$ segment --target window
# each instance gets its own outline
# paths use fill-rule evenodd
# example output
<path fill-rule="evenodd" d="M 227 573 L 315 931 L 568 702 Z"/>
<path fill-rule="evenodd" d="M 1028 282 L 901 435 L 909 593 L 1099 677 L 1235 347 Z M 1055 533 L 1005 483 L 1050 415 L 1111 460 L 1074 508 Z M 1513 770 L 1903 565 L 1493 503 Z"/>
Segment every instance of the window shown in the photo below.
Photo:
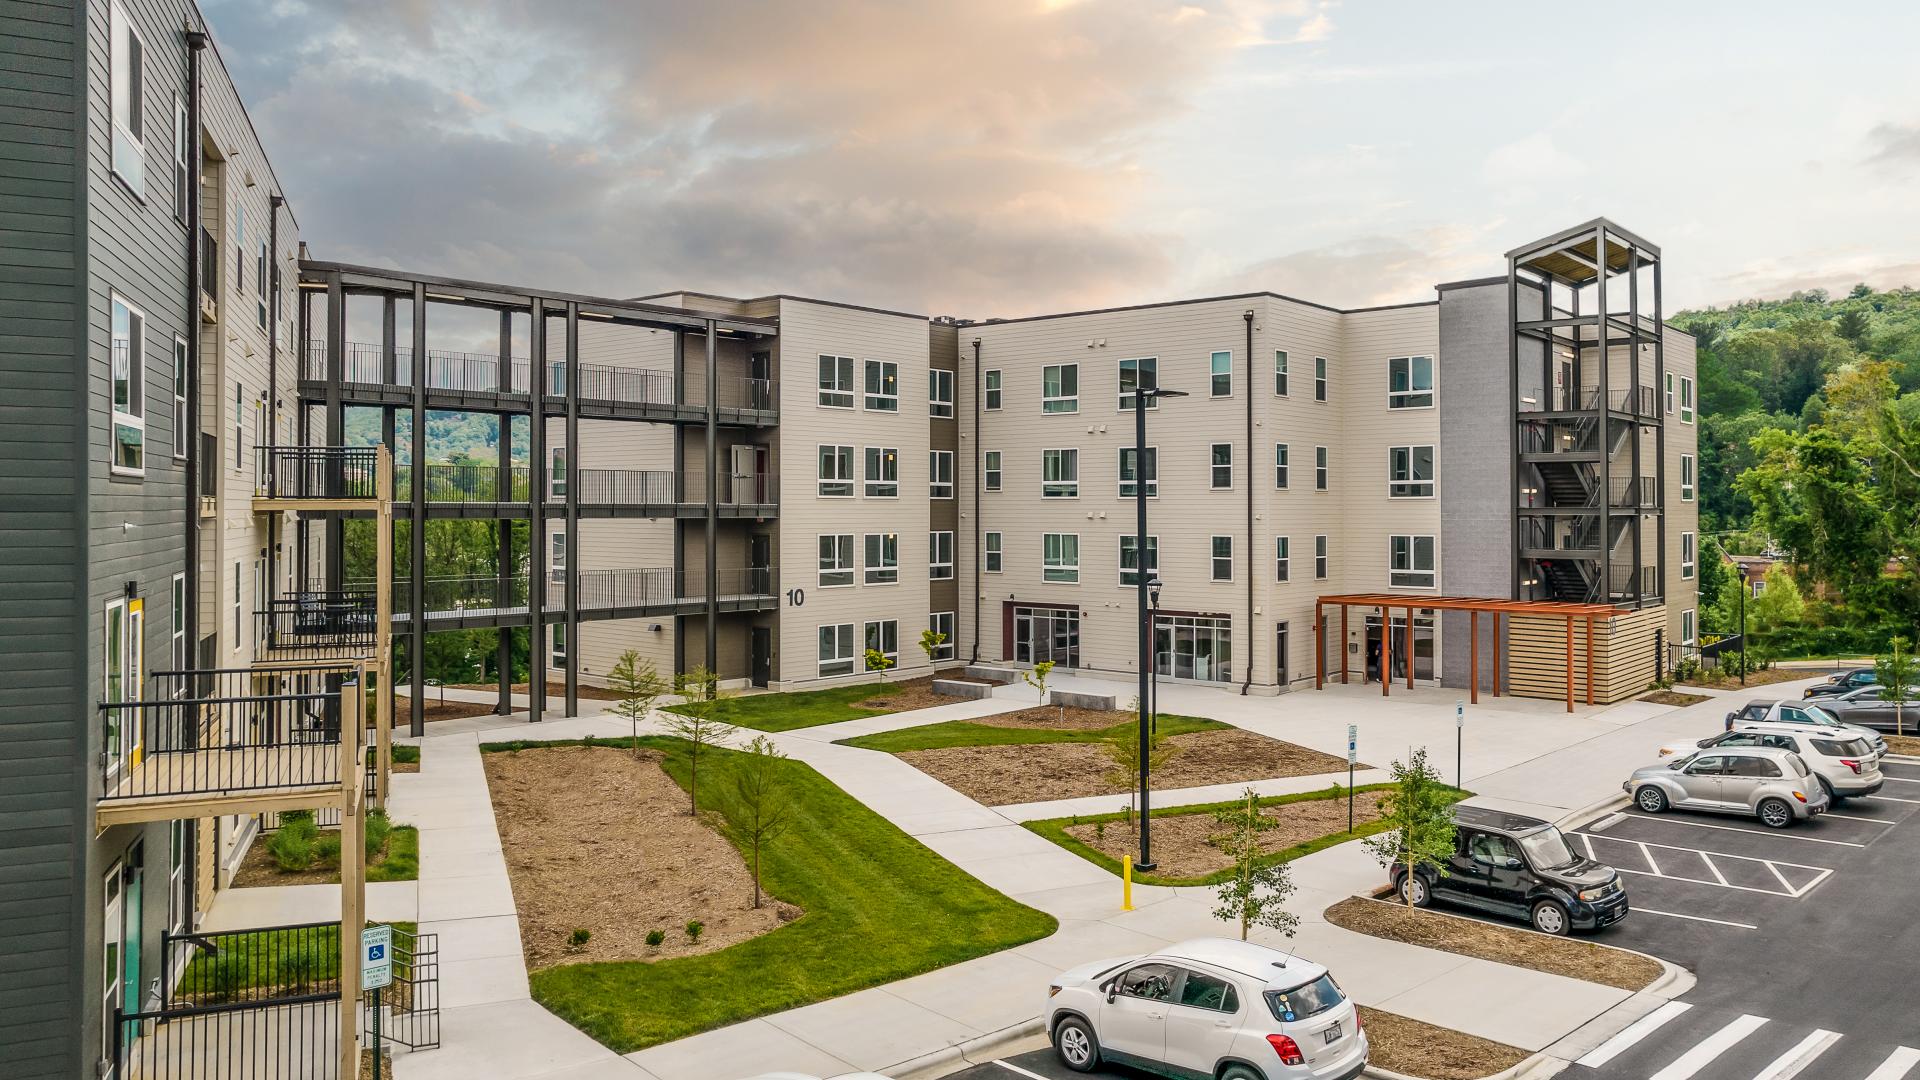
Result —
<path fill-rule="evenodd" d="M 562 622 L 554 625 L 552 629 L 551 644 L 551 664 L 555 669 L 564 670 L 567 665 L 567 655 L 565 634 L 566 624 Z"/>
<path fill-rule="evenodd" d="M 1211 581 L 1231 581 L 1233 574 L 1232 536 L 1216 535 L 1211 537 L 1210 547 L 1211 553 Z"/>
<path fill-rule="evenodd" d="M 997 531 L 984 532 L 984 572 L 998 573 L 1003 571 L 1003 551 L 1002 534 Z"/>
<path fill-rule="evenodd" d="M 1117 988 L 1119 993 L 1125 996 L 1160 1001 L 1171 1000 L 1172 990 L 1178 970 L 1163 964 L 1149 964 L 1131 969 L 1119 979 Z"/>
<path fill-rule="evenodd" d="M 238 651 L 241 645 L 242 601 L 242 564 L 237 561 L 233 565 L 231 610 L 233 622 L 233 634 L 232 649 Z"/>
<path fill-rule="evenodd" d="M 1665 411 L 1669 414 L 1675 413 L 1675 375 L 1671 372 L 1666 372 L 1664 380 Z"/>
<path fill-rule="evenodd" d="M 167 928 L 170 933 L 182 934 L 186 931 L 191 908 L 187 888 L 188 834 L 189 822 L 176 819 L 169 822 L 169 849 L 167 907 Z"/>
<path fill-rule="evenodd" d="M 1043 582 L 1077 583 L 1079 579 L 1078 548 L 1078 534 L 1046 533 L 1043 537 Z"/>
<path fill-rule="evenodd" d="M 854 403 L 854 360 L 850 357 L 821 354 L 818 358 L 818 405 L 835 408 L 852 408 Z"/>
<path fill-rule="evenodd" d="M 1289 444 L 1280 443 L 1275 445 L 1275 489 L 1284 490 L 1289 487 Z"/>
<path fill-rule="evenodd" d="M 177 92 L 174 96 L 174 121 L 173 172 L 176 221 L 184 227 L 188 222 L 190 190 L 189 152 L 191 145 L 188 129 L 189 119 L 186 104 Z"/>
<path fill-rule="evenodd" d="M 1227 617 L 1162 614 L 1155 619 L 1154 666 L 1157 674 L 1176 678 L 1223 682 L 1230 681 L 1231 620 Z"/>
<path fill-rule="evenodd" d="M 1119 583 L 1123 586 L 1136 588 L 1139 584 L 1138 568 L 1136 556 L 1138 535 L 1120 535 L 1119 540 Z M 1150 535 L 1147 539 L 1146 560 L 1146 570 L 1150 582 L 1157 573 L 1158 537 Z"/>
<path fill-rule="evenodd" d="M 550 535 L 550 581 L 557 586 L 564 585 L 567 566 L 567 547 L 566 540 L 567 534 L 563 531 L 556 531 Z"/>
<path fill-rule="evenodd" d="M 1124 498 L 1137 498 L 1135 467 L 1136 448 L 1126 447 L 1119 450 L 1119 497 Z M 1136 478 L 1144 482 L 1146 498 L 1157 498 L 1157 447 L 1147 447 L 1144 451 L 1144 476 Z"/>
<path fill-rule="evenodd" d="M 1289 357 L 1287 352 L 1283 350 L 1276 350 L 1274 356 L 1274 392 L 1276 396 L 1289 396 L 1288 376 L 1289 372 Z"/>
<path fill-rule="evenodd" d="M 986 491 L 1000 491 L 1002 487 L 1002 457 L 1000 451 L 985 451 L 984 456 L 984 483 Z"/>
<path fill-rule="evenodd" d="M 955 416 L 954 395 L 954 371 L 945 369 L 929 369 L 929 416 L 940 418 L 951 418 Z"/>
<path fill-rule="evenodd" d="M 117 598 L 106 604 L 103 625 L 102 700 L 110 704 L 134 701 L 140 697 L 141 671 L 140 651 L 142 641 L 138 613 L 129 610 L 139 603 Z M 109 773 L 115 771 L 134 757 L 141 743 L 141 724 L 137 710 L 108 709 L 108 722 L 103 749 Z"/>
<path fill-rule="evenodd" d="M 1119 361 L 1119 384 L 1118 407 L 1123 410 L 1134 409 L 1133 391 L 1137 385 L 1149 390 L 1157 388 L 1157 358 L 1140 358 Z M 1158 398 L 1148 397 L 1146 404 L 1147 409 L 1157 408 Z"/>
<path fill-rule="evenodd" d="M 144 470 L 144 376 L 145 316 L 116 294 L 111 301 L 111 319 L 112 445 L 111 472 L 139 476 Z"/>
<path fill-rule="evenodd" d="M 1390 587 L 1432 588 L 1437 584 L 1437 574 L 1435 568 L 1435 545 L 1433 536 L 1397 536 L 1390 536 Z"/>
<path fill-rule="evenodd" d="M 244 391 L 242 386 L 237 380 L 234 386 L 233 429 L 232 434 L 233 456 L 233 467 L 236 471 L 244 469 L 243 423 L 244 419 Z"/>
<path fill-rule="evenodd" d="M 1043 451 L 1043 498 L 1078 498 L 1077 470 L 1077 449 L 1051 449 Z"/>
<path fill-rule="evenodd" d="M 954 499 L 954 452 L 941 450 L 930 451 L 929 462 L 930 468 L 929 497 L 933 499 Z"/>
<path fill-rule="evenodd" d="M 934 531 L 929 533 L 929 580 L 950 580 L 954 578 L 954 531 Z"/>
<path fill-rule="evenodd" d="M 1696 554 L 1696 534 L 1692 532 L 1682 532 L 1680 538 L 1681 543 L 1680 574 L 1682 579 L 1691 579 L 1695 576 Z"/>
<path fill-rule="evenodd" d="M 893 663 L 883 666 L 868 664 L 867 670 L 881 670 L 898 665 L 898 620 L 877 620 L 865 622 L 863 629 L 863 642 L 864 650 L 880 653 Z"/>
<path fill-rule="evenodd" d="M 869 584 L 890 584 L 898 582 L 898 539 L 895 533 L 880 534 L 866 534 L 864 538 L 865 558 L 865 582 Z"/>
<path fill-rule="evenodd" d="M 263 331 L 267 329 L 268 317 L 268 309 L 266 301 L 268 294 L 268 283 L 267 279 L 268 257 L 267 246 L 264 241 L 259 244 L 256 262 L 256 281 L 258 296 L 257 305 L 257 320 L 259 328 Z"/>
<path fill-rule="evenodd" d="M 1319 491 L 1325 491 L 1329 489 L 1328 447 L 1318 446 L 1315 450 L 1315 489 Z"/>
<path fill-rule="evenodd" d="M 246 279 L 246 221 L 244 209 L 236 200 L 233 209 L 234 236 L 231 249 L 234 254 L 234 274 L 232 285 L 237 294 L 244 295 Z"/>
<path fill-rule="evenodd" d="M 1213 443 L 1210 450 L 1210 487 L 1216 490 L 1232 488 L 1232 445 L 1228 443 Z"/>
<path fill-rule="evenodd" d="M 1231 351 L 1213 351 L 1210 357 L 1210 397 L 1232 397 L 1232 383 L 1233 361 Z"/>
<path fill-rule="evenodd" d="M 1290 546 L 1290 539 L 1286 536 L 1278 536 L 1276 540 L 1276 582 L 1289 582 Z"/>
<path fill-rule="evenodd" d="M 821 445 L 818 449 L 818 496 L 823 497 L 840 497 L 849 498 L 854 495 L 853 460 L 853 447 Z"/>
<path fill-rule="evenodd" d="M 1223 979 L 1188 970 L 1178 1003 L 1184 1006 L 1230 1014 L 1238 1014 L 1239 1006 L 1235 989 Z"/>
<path fill-rule="evenodd" d="M 564 500 L 567 496 L 567 460 L 565 447 L 556 445 L 549 448 L 549 460 L 547 474 L 549 489 L 549 499 L 557 501 Z"/>
<path fill-rule="evenodd" d="M 931 658 L 934 662 L 954 660 L 956 653 L 955 614 L 951 612 L 935 612 L 929 614 L 929 630 L 942 637 Z"/>
<path fill-rule="evenodd" d="M 110 70 L 112 126 L 111 169 L 135 196 L 144 201 L 144 40 L 117 2 L 110 11 Z"/>
<path fill-rule="evenodd" d="M 174 574 L 171 582 L 170 643 L 169 655 L 171 670 L 184 671 L 187 667 L 187 641 L 185 616 L 186 574 Z"/>
<path fill-rule="evenodd" d="M 1682 501 L 1693 501 L 1695 492 L 1695 456 L 1691 454 L 1680 454 L 1681 492 Z"/>
<path fill-rule="evenodd" d="M 1315 560 L 1314 575 L 1317 580 L 1325 580 L 1329 577 L 1328 542 L 1328 537 L 1323 534 L 1315 536 Z"/>
<path fill-rule="evenodd" d="M 1002 374 L 1000 370 L 995 369 L 984 372 L 985 393 L 984 410 L 989 411 L 999 411 L 1002 406 Z"/>
<path fill-rule="evenodd" d="M 1073 413 L 1078 411 L 1078 393 L 1077 364 L 1046 365 L 1043 369 L 1043 396 L 1042 413 Z"/>
<path fill-rule="evenodd" d="M 1315 375 L 1314 400 L 1318 402 L 1328 402 L 1328 360 L 1324 357 L 1315 357 L 1314 362 Z"/>
<path fill-rule="evenodd" d="M 1692 424 L 1694 420 L 1694 381 L 1691 377 L 1681 376 L 1679 380 L 1680 400 L 1680 416 L 1682 423 Z"/>
<path fill-rule="evenodd" d="M 1289 623 L 1283 620 L 1276 623 L 1276 650 L 1277 684 L 1284 689 L 1290 684 L 1288 664 L 1289 654 Z"/>
<path fill-rule="evenodd" d="M 1696 609 L 1686 609 L 1681 612 L 1681 644 L 1686 645 L 1694 645 L 1696 640 Z"/>
<path fill-rule="evenodd" d="M 1432 407 L 1433 403 L 1433 356 L 1414 356 L 1389 359 L 1389 409 Z"/>
<path fill-rule="evenodd" d="M 853 534 L 829 534 L 818 536 L 818 585 L 823 588 L 851 586 L 855 584 L 854 539 Z"/>
<path fill-rule="evenodd" d="M 1390 473 L 1389 498 L 1425 498 L 1434 496 L 1433 446 L 1390 447 Z"/>
<path fill-rule="evenodd" d="M 898 412 L 898 363 L 868 359 L 865 363 L 865 408 L 869 410 Z"/>
<path fill-rule="evenodd" d="M 818 627 L 818 674 L 822 677 L 851 674 L 854 670 L 854 628 L 852 623 L 843 623 Z"/>
<path fill-rule="evenodd" d="M 898 452 L 896 448 L 868 447 L 864 450 L 865 476 L 864 494 L 871 498 L 894 498 L 898 496 Z"/>
<path fill-rule="evenodd" d="M 173 437 L 172 454 L 177 459 L 184 459 L 187 452 L 188 418 L 186 403 L 186 381 L 189 362 L 187 344 L 183 338 L 176 336 L 174 342 L 173 396 L 175 405 L 173 417 Z"/>

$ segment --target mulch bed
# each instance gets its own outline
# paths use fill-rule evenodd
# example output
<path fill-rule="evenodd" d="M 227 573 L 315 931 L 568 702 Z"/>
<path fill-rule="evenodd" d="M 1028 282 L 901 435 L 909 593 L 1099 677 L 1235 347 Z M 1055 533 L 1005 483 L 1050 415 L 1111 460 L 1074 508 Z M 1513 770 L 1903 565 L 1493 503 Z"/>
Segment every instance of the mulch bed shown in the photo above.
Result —
<path fill-rule="evenodd" d="M 1400 903 L 1353 896 L 1327 909 L 1324 916 L 1334 925 L 1368 935 L 1601 984 L 1629 991 L 1642 990 L 1660 977 L 1664 968 L 1652 958 L 1577 938 L 1552 936 L 1521 928 L 1498 926 L 1431 910 L 1411 909 Z"/>
<path fill-rule="evenodd" d="M 622 700 L 622 696 L 616 692 L 605 688 L 594 686 L 582 681 L 577 688 L 577 697 L 584 699 L 611 701 Z M 497 695 L 498 683 L 480 683 L 476 684 L 447 684 L 449 688 L 490 692 Z M 565 696 L 565 681 L 548 681 L 547 686 L 548 699 Z M 525 681 L 511 684 L 511 693 L 524 695 L 529 692 L 530 684 Z M 429 697 L 433 689 L 429 688 Z"/>
<path fill-rule="evenodd" d="M 1661 690 L 1641 695 L 1639 700 L 1660 704 L 1675 706 L 1686 706 L 1709 700 L 1709 696 L 1666 690 Z"/>
<path fill-rule="evenodd" d="M 976 801 L 992 806 L 1107 794 L 1123 795 L 1131 788 L 1131 777 L 1118 776 L 1115 760 L 1104 745 L 1096 743 L 1051 743 L 1043 744 L 970 746 L 900 752 L 897 756 Z M 1165 739 L 1176 751 L 1152 771 L 1155 791 L 1251 780 L 1342 771 L 1347 763 L 1343 759 L 1239 729 L 1190 732 Z M 1108 719 L 1103 728 L 1125 718 L 1122 714 L 1096 713 Z"/>
<path fill-rule="evenodd" d="M 931 675 L 874 685 L 874 697 L 856 703 L 859 707 L 894 712 L 905 712 L 954 703 L 963 699 L 935 693 L 931 686 L 935 679 L 965 682 L 980 682 L 964 678 L 964 668 L 951 668 L 938 671 Z"/>
<path fill-rule="evenodd" d="M 968 722 L 986 726 L 1033 729 L 1086 731 L 1103 730 L 1134 719 L 1134 714 L 1127 712 L 1094 710 L 1077 707 L 1061 707 L 1048 705 L 1031 707 L 1017 712 L 993 714 L 972 719 Z"/>
<path fill-rule="evenodd" d="M 442 702 L 436 700 L 430 690 L 423 711 L 423 722 L 429 723 L 440 721 L 493 715 L 495 705 L 491 702 L 474 702 L 455 699 Z M 411 700 L 405 697 L 396 697 L 392 711 L 395 728 L 411 724 Z"/>
<path fill-rule="evenodd" d="M 1233 861 L 1213 844 L 1211 838 L 1225 831 L 1210 812 L 1155 816 L 1152 823 L 1153 852 L 1157 865 L 1156 875 L 1169 878 L 1202 877 L 1230 867 Z M 1262 816 L 1277 823 L 1276 827 L 1260 833 L 1260 850 L 1264 853 L 1278 852 L 1329 834 L 1345 832 L 1347 826 L 1348 800 L 1343 797 L 1300 801 L 1261 808 Z M 1065 833 L 1117 860 L 1136 851 L 1131 832 L 1124 821 L 1067 826 Z M 1359 792 L 1354 798 L 1353 813 L 1356 828 L 1379 818 L 1379 801 L 1384 791 Z"/>
<path fill-rule="evenodd" d="M 392 762 L 390 771 L 394 774 L 409 773 L 420 773 L 422 764 L 418 761 L 404 762 Z"/>
<path fill-rule="evenodd" d="M 1920 737 L 1910 736 L 1884 735 L 1890 753 L 1905 755 L 1913 755 L 1920 756 Z"/>
<path fill-rule="evenodd" d="M 1748 672 L 1745 678 L 1745 688 L 1813 678 L 1824 675 L 1827 671 L 1815 669 L 1790 669 L 1777 667 Z M 1698 686 L 1711 689 L 1742 689 L 1740 676 L 1712 671 L 1703 671 L 1697 675 L 1684 681 L 1686 685 Z"/>
<path fill-rule="evenodd" d="M 662 770 L 660 753 L 603 747 L 556 746 L 482 755 L 519 916 L 524 953 L 531 971 L 568 963 L 643 960 L 711 952 L 767 932 L 801 915 L 798 908 L 769 899 L 761 909 L 752 909 L 752 877 L 738 852 L 706 818 L 689 816 L 687 793 Z M 576 927 L 591 931 L 589 942 L 576 949 L 568 940 Z M 683 928 L 694 919 L 706 924 L 697 942 L 689 939 Z M 666 933 L 661 946 L 646 946 L 645 935 L 656 928 Z"/>
<path fill-rule="evenodd" d="M 338 884 L 340 877 L 339 867 L 315 865 L 304 871 L 284 872 L 279 869 L 266 845 L 271 833 L 262 833 L 250 844 L 241 864 L 235 873 L 230 887 L 241 888 L 246 887 L 321 884 Z M 388 851 L 384 849 L 367 862 L 369 867 L 378 865 L 385 860 Z M 339 833 L 337 827 L 319 830 L 323 835 Z"/>
<path fill-rule="evenodd" d="M 1372 1008 L 1357 1005 L 1369 1040 L 1369 1064 L 1386 1070 L 1427 1080 L 1478 1080 L 1513 1067 L 1530 1056 L 1527 1051 Z"/>

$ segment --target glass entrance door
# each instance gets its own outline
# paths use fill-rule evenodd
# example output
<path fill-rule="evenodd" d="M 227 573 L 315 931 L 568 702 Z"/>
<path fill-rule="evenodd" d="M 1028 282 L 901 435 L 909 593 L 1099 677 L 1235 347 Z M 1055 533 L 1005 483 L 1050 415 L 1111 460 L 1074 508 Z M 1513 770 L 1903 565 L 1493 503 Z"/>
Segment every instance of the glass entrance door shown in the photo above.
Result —
<path fill-rule="evenodd" d="M 1430 681 L 1435 680 L 1435 620 L 1430 613 L 1414 617 L 1413 676 L 1415 680 Z M 1404 615 L 1392 615 L 1390 619 L 1390 634 L 1385 656 L 1389 678 L 1403 680 L 1407 677 L 1406 666 L 1407 658 L 1406 621 Z M 1366 680 L 1376 683 L 1380 677 L 1382 654 L 1379 617 L 1371 614 L 1366 619 Z"/>
<path fill-rule="evenodd" d="M 1050 661 L 1060 668 L 1077 668 L 1079 655 L 1079 611 L 1071 608 L 1033 607 L 1015 607 L 1014 612 L 1014 660 L 1023 663 L 1037 663 Z"/>

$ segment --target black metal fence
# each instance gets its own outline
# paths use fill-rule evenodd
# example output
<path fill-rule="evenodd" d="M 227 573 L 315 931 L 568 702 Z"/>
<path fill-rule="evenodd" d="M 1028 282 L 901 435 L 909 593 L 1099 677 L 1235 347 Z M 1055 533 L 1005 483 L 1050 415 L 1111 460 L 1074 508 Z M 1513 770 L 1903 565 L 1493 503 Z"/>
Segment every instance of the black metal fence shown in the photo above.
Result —
<path fill-rule="evenodd" d="M 506 467 L 463 464 L 428 464 L 418 468 L 409 464 L 395 464 L 395 501 L 410 502 L 413 496 L 413 482 L 416 472 L 424 477 L 426 502 L 444 504 L 525 502 L 530 494 L 531 470 L 525 466 Z"/>
<path fill-rule="evenodd" d="M 1609 391 L 1609 407 L 1611 411 L 1632 413 L 1637 416 L 1656 416 L 1659 412 L 1656 388 L 1649 386 L 1643 386 Z"/>
<path fill-rule="evenodd" d="M 263 446 L 256 448 L 256 490 L 262 497 L 284 499 L 340 500 L 345 499 L 375 499 L 378 495 L 378 447 Z"/>
<path fill-rule="evenodd" d="M 377 643 L 377 597 L 372 589 L 351 591 L 302 591 L 284 598 L 269 600 L 267 609 L 256 613 L 259 639 L 268 651 L 296 651 L 309 654 L 326 651 L 371 650 Z"/>
<path fill-rule="evenodd" d="M 704 505 L 706 498 L 706 474 L 698 469 L 677 473 L 664 470 L 580 469 L 577 473 L 574 500 L 584 505 L 639 506 Z M 723 472 L 717 478 L 717 499 L 720 506 L 772 506 L 778 503 L 778 476 L 770 473 L 745 473 Z"/>
<path fill-rule="evenodd" d="M 669 406 L 676 404 L 675 377 L 668 371 L 589 364 L 580 364 L 577 392 L 579 398 L 586 401 Z M 557 395 L 565 392 L 564 365 L 559 365 L 558 380 L 549 378 L 548 393 Z"/>

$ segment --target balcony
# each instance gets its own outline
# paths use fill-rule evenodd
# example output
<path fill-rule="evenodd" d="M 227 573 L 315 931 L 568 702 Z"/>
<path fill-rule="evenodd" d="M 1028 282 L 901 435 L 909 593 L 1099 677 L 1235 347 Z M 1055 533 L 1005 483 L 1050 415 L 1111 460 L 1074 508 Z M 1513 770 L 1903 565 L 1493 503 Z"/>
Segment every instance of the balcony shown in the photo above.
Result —
<path fill-rule="evenodd" d="M 656 470 L 580 469 L 576 476 L 576 491 L 556 497 L 555 502 L 576 502 L 583 516 L 704 517 L 708 490 L 704 469 L 679 472 Z M 723 518 L 772 518 L 778 513 L 778 475 L 770 473 L 739 473 L 728 471 L 716 476 L 716 511 Z"/>
<path fill-rule="evenodd" d="M 282 510 L 372 509 L 384 498 L 390 498 L 391 484 L 390 472 L 383 484 L 382 470 L 390 470 L 390 456 L 385 447 L 264 446 L 256 448 L 255 512 Z"/>
<path fill-rule="evenodd" d="M 579 572 L 577 609 L 582 620 L 663 617 L 704 612 L 706 605 L 705 571 L 661 567 L 632 569 L 584 569 Z M 426 629 L 432 630 L 531 625 L 528 577 L 481 577 L 429 577 L 422 582 Z M 720 568 L 716 574 L 717 608 L 723 612 L 772 610 L 778 603 L 778 572 L 776 567 Z M 541 621 L 561 622 L 564 608 L 564 570 L 549 571 Z M 394 622 L 397 627 L 411 623 L 411 583 L 399 580 L 394 587 Z M 352 590 L 371 590 L 371 582 L 348 585 Z"/>
<path fill-rule="evenodd" d="M 1519 546 L 1523 556 L 1529 558 L 1559 558 L 1598 559 L 1602 556 L 1599 519 L 1591 516 L 1524 516 L 1520 518 Z"/>
<path fill-rule="evenodd" d="M 1660 508 L 1660 492 L 1656 477 L 1651 475 L 1644 475 L 1639 477 L 1613 477 L 1610 482 L 1609 504 L 1613 509 L 1642 510 L 1656 510 Z"/>
<path fill-rule="evenodd" d="M 351 591 L 308 591 L 269 601 L 266 610 L 256 612 L 256 639 L 269 668 L 278 662 L 300 660 L 345 660 L 374 659 L 378 648 L 378 613 L 374 589 Z"/>
<path fill-rule="evenodd" d="M 531 471 L 526 465 L 505 467 L 465 464 L 428 464 L 417 469 L 409 464 L 395 464 L 395 503 L 410 504 L 413 498 L 413 480 L 416 472 L 423 476 L 425 484 L 424 499 L 429 506 L 492 506 L 502 504 L 524 504 L 530 499 Z"/>

